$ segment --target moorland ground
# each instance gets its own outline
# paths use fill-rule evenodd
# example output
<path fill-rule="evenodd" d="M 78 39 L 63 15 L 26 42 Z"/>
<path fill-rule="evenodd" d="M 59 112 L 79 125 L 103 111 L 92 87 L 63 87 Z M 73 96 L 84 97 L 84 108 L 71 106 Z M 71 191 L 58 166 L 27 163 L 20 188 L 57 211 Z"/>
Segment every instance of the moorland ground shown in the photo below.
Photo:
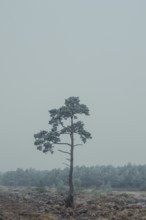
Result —
<path fill-rule="evenodd" d="M 112 192 L 108 193 L 104 192 L 100 192 L 96 190 L 86 190 L 76 193 L 75 198 L 76 205 L 75 205 L 74 209 L 66 208 L 64 204 L 65 192 L 58 192 L 54 190 L 49 190 L 44 191 L 44 192 L 37 188 L 12 188 L 0 187 L 0 220 L 60 220 L 64 219 L 77 220 L 84 220 L 82 219 L 91 220 L 142 220 L 146 219 L 146 192 Z"/>

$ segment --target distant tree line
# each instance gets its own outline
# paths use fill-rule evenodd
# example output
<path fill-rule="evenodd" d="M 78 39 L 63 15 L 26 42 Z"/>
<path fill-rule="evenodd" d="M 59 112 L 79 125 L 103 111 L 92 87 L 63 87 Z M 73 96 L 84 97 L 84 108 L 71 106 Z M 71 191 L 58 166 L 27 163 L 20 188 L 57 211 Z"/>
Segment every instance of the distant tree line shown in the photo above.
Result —
<path fill-rule="evenodd" d="M 119 167 L 107 166 L 96 166 L 88 167 L 84 166 L 78 167 L 78 166 L 74 168 L 74 184 L 81 188 L 91 188 L 93 187 L 98 189 L 102 187 L 109 186 L 113 189 L 127 189 L 146 190 L 146 165 L 135 165 L 129 164 L 124 166 Z M 28 169 L 24 170 L 19 168 L 15 171 L 9 171 L 4 173 L 0 173 L 0 185 L 9 186 L 45 186 L 49 187 L 68 186 L 68 178 L 69 168 L 62 169 L 64 170 L 58 169 L 54 169 L 50 171 L 40 171 L 33 169 Z"/>

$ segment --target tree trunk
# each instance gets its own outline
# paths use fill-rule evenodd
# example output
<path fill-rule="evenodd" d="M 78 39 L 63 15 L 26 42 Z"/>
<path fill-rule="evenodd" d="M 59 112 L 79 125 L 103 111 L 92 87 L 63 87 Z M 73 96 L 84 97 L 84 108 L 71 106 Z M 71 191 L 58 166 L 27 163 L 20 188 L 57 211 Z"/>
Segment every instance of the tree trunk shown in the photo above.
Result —
<path fill-rule="evenodd" d="M 69 192 L 68 196 L 66 200 L 66 207 L 72 207 L 73 209 L 74 205 L 74 193 L 73 178 L 73 162 L 74 156 L 73 158 L 74 154 L 74 133 L 72 128 L 72 130 L 70 136 L 71 140 L 71 144 L 70 157 L 70 163 L 69 178 Z M 73 118 L 71 118 L 71 127 L 73 128 Z"/>

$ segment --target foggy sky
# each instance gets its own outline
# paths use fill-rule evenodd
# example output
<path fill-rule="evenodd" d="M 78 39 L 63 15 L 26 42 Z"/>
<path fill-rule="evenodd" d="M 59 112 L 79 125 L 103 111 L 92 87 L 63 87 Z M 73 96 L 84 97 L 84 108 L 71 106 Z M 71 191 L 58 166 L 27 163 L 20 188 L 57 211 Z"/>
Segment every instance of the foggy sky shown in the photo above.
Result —
<path fill-rule="evenodd" d="M 86 124 L 85 129 L 92 133 L 93 139 L 88 141 L 86 145 L 76 148 L 75 153 L 75 165 L 105 165 L 109 164 L 117 166 L 126 164 L 130 162 L 134 164 L 146 164 L 146 62 L 146 30 L 145 26 L 146 16 L 145 10 L 146 6 L 146 0 L 124 0 L 120 1 L 114 0 L 75 0 L 71 1 L 65 0 L 0 0 L 0 171 L 13 170 L 20 168 L 32 168 L 49 170 L 53 168 L 64 168 L 65 156 L 57 151 L 53 155 L 40 153 L 33 144 L 34 142 L 33 134 L 41 130 L 45 129 L 49 130 L 48 122 L 49 118 L 48 110 L 61 107 L 64 103 L 65 99 L 71 96 L 78 96 L 83 104 L 86 104 L 90 110 L 90 116 L 81 118 Z"/>

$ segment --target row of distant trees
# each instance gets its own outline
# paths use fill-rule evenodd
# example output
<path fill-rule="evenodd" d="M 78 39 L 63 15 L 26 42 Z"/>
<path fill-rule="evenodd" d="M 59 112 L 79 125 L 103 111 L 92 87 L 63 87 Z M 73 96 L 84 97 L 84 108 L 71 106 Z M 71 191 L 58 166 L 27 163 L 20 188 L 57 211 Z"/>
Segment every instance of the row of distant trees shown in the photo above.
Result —
<path fill-rule="evenodd" d="M 135 165 L 129 164 L 121 167 L 105 166 L 95 166 L 89 167 L 83 166 L 79 167 L 75 167 L 74 172 L 74 184 L 81 188 L 89 188 L 93 187 L 98 188 L 105 186 L 109 186 L 113 189 L 129 189 L 146 190 L 146 165 Z M 22 169 L 18 169 L 15 171 L 10 171 L 0 174 L 0 185 L 9 186 L 41 186 L 54 187 L 58 187 L 58 185 L 62 185 L 67 186 L 68 184 L 68 178 L 69 168 L 62 169 L 64 170 L 58 169 L 54 169 L 50 171 L 40 171 L 33 169 L 28 169 L 24 170 Z"/>

